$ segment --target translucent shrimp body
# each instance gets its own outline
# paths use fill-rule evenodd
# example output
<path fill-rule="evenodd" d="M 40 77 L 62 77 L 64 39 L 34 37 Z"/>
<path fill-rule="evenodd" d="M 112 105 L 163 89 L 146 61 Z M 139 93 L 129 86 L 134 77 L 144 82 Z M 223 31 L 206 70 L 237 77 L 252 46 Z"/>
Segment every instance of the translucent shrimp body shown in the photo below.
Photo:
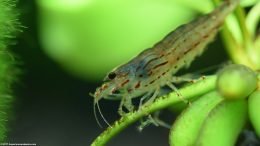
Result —
<path fill-rule="evenodd" d="M 158 94 L 159 90 L 162 86 L 168 86 L 174 90 L 174 74 L 181 68 L 189 66 L 196 56 L 199 56 L 205 49 L 206 45 L 214 39 L 225 18 L 236 6 L 239 2 L 239 0 L 230 0 L 222 3 L 220 6 L 210 13 L 199 18 L 187 24 L 181 26 L 169 34 L 151 48 L 145 50 L 128 62 L 116 68 L 107 75 L 105 83 L 97 89 L 94 96 L 96 104 L 101 98 L 108 99 L 121 99 L 121 103 L 119 109 L 119 114 L 123 113 L 122 106 L 126 107 L 129 111 L 134 110 L 130 100 L 133 98 L 142 96 L 142 99 L 149 98 L 148 102 L 152 102 Z"/>

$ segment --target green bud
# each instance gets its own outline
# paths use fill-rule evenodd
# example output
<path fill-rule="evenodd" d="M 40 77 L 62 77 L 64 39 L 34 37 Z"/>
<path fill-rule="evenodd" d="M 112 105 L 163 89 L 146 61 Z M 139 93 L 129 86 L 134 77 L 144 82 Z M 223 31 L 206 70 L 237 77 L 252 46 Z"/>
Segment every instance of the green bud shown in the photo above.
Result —
<path fill-rule="evenodd" d="M 257 77 L 256 73 L 249 68 L 243 65 L 233 64 L 226 67 L 218 73 L 217 82 L 217 88 L 219 92 L 224 98 L 229 99 L 236 99 L 245 98 L 256 89 L 257 85 Z"/>

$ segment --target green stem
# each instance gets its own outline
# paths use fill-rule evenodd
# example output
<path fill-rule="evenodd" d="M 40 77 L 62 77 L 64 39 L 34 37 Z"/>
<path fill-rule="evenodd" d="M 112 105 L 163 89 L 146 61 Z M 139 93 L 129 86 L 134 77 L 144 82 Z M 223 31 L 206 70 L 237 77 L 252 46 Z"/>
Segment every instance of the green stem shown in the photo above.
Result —
<path fill-rule="evenodd" d="M 162 109 L 172 105 L 178 102 L 180 102 L 183 100 L 178 96 L 177 96 L 175 92 L 173 92 L 168 95 L 157 98 L 157 100 L 151 104 L 147 106 L 143 107 L 143 106 L 137 111 L 129 113 L 122 117 L 121 118 L 121 119 L 117 121 L 110 127 L 106 130 L 99 136 L 95 139 L 91 146 L 101 146 L 106 144 L 106 143 L 129 125 L 133 123 L 142 117 L 146 116 L 154 112 Z M 215 87 L 216 76 L 210 76 L 202 80 L 187 86 L 179 90 L 180 94 L 186 98 L 184 99 L 189 99 L 200 96 L 214 89 Z"/>
<path fill-rule="evenodd" d="M 260 0 L 249 12 L 247 15 L 246 20 L 246 25 L 251 36 L 252 40 L 255 39 L 256 39 L 257 25 L 259 24 L 260 20 Z"/>
<path fill-rule="evenodd" d="M 246 54 L 247 54 L 245 50 L 238 44 L 232 34 L 229 30 L 227 26 L 227 24 L 224 24 L 223 28 L 220 33 L 222 40 L 224 43 L 224 44 L 226 47 L 227 52 L 232 60 L 234 61 L 232 62 L 239 64 L 243 64 L 250 67 L 254 69 L 255 67 L 249 59 Z"/>
<path fill-rule="evenodd" d="M 250 48 L 250 36 L 248 32 L 246 27 L 244 15 L 245 15 L 243 10 L 239 5 L 238 8 L 234 11 L 236 12 L 237 20 L 240 26 L 240 28 L 242 32 L 243 38 L 246 39 L 245 42 L 246 45 L 241 46 L 236 40 L 231 32 L 229 31 L 228 26 L 230 26 L 230 24 L 226 22 L 224 24 L 223 28 L 220 32 L 221 37 L 223 41 L 227 51 L 230 57 L 233 61 L 235 63 L 239 64 L 243 64 L 250 67 L 250 68 L 254 69 L 256 68 L 255 66 L 248 57 L 248 52 L 243 48 L 246 47 Z M 213 0 L 214 5 L 217 5 L 220 1 L 221 0 Z"/>
<path fill-rule="evenodd" d="M 244 9 L 240 6 L 237 6 L 239 7 L 235 10 L 235 14 L 237 18 L 242 34 L 244 42 L 245 45 L 243 46 L 248 52 L 252 47 L 252 39 L 250 34 L 246 25 L 245 13 Z"/>

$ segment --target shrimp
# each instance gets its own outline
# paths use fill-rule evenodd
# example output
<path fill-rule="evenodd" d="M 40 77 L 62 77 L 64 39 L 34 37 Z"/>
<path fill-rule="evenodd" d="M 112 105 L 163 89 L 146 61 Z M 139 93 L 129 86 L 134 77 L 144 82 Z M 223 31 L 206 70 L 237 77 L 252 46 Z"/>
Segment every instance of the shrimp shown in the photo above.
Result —
<path fill-rule="evenodd" d="M 128 62 L 114 69 L 106 76 L 105 81 L 101 87 L 97 88 L 93 96 L 94 98 L 94 110 L 96 104 L 98 105 L 99 100 L 103 98 L 106 99 L 117 99 L 121 100 L 118 112 L 122 116 L 124 113 L 123 106 L 130 112 L 134 110 L 134 107 L 132 103 L 132 98 L 141 97 L 140 103 L 144 100 L 148 99 L 145 103 L 146 106 L 152 103 L 158 95 L 161 87 L 167 86 L 176 91 L 174 84 L 178 78 L 174 74 L 180 69 L 184 67 L 188 67 L 195 58 L 201 54 L 205 49 L 206 45 L 210 43 L 214 38 L 225 19 L 228 14 L 232 12 L 234 8 L 239 4 L 239 0 L 229 0 L 222 3 L 222 4 L 210 13 L 198 18 L 187 24 L 182 25 L 175 30 L 171 32 L 159 42 L 151 48 L 145 50 Z M 99 111 L 103 119 L 103 117 L 98 106 Z"/>

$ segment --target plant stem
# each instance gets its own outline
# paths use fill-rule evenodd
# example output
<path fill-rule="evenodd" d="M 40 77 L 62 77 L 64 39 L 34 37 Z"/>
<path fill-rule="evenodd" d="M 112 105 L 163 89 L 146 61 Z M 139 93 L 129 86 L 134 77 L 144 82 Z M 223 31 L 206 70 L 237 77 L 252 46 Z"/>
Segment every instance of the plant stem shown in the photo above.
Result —
<path fill-rule="evenodd" d="M 184 100 L 177 96 L 175 92 L 173 92 L 169 94 L 170 95 L 160 97 L 155 101 L 151 104 L 147 106 L 142 106 L 139 110 L 134 112 L 128 113 L 119 120 L 117 121 L 110 127 L 97 137 L 91 145 L 92 146 L 100 146 L 104 145 L 121 131 L 129 125 L 133 123 L 142 117 L 149 115 L 154 112 L 162 109 L 172 105 L 178 102 L 182 102 Z M 215 87 L 216 76 L 209 76 L 202 80 L 192 84 L 180 89 L 179 91 L 182 96 L 186 98 L 184 99 L 189 99 L 200 96 L 213 90 Z"/>
<path fill-rule="evenodd" d="M 239 23 L 243 38 L 244 42 L 245 45 L 243 46 L 248 52 L 252 47 L 252 39 L 250 34 L 249 33 L 248 29 L 246 25 L 245 13 L 244 9 L 240 6 L 237 6 L 239 7 L 235 10 L 235 14 L 237 18 L 238 22 Z"/>
<path fill-rule="evenodd" d="M 246 25 L 251 36 L 251 38 L 252 40 L 256 39 L 257 25 L 259 24 L 260 18 L 260 1 L 254 6 L 253 6 L 247 15 L 246 20 Z"/>
<path fill-rule="evenodd" d="M 224 44 L 226 47 L 227 52 L 232 60 L 234 61 L 232 62 L 239 64 L 243 64 L 250 67 L 254 69 L 255 68 L 251 61 L 250 61 L 246 55 L 247 54 L 245 50 L 237 43 L 235 39 L 231 33 L 228 29 L 227 24 L 224 24 L 223 28 L 220 33 L 222 40 L 224 43 Z"/>
<path fill-rule="evenodd" d="M 220 32 L 221 37 L 223 41 L 227 51 L 230 57 L 233 61 L 235 63 L 239 64 L 243 64 L 250 67 L 250 68 L 254 69 L 256 68 L 254 64 L 251 61 L 248 56 L 248 50 L 245 50 L 245 46 L 246 47 L 250 48 L 250 36 L 248 32 L 245 23 L 245 19 L 244 17 L 245 15 L 243 10 L 239 5 L 238 8 L 235 10 L 238 23 L 239 23 L 241 31 L 242 31 L 243 38 L 246 39 L 244 44 L 247 44 L 245 45 L 240 45 L 233 36 L 233 34 L 229 31 L 228 26 L 232 26 L 229 23 L 225 22 L 223 28 Z M 214 5 L 217 5 L 220 1 L 221 0 L 213 0 Z"/>

